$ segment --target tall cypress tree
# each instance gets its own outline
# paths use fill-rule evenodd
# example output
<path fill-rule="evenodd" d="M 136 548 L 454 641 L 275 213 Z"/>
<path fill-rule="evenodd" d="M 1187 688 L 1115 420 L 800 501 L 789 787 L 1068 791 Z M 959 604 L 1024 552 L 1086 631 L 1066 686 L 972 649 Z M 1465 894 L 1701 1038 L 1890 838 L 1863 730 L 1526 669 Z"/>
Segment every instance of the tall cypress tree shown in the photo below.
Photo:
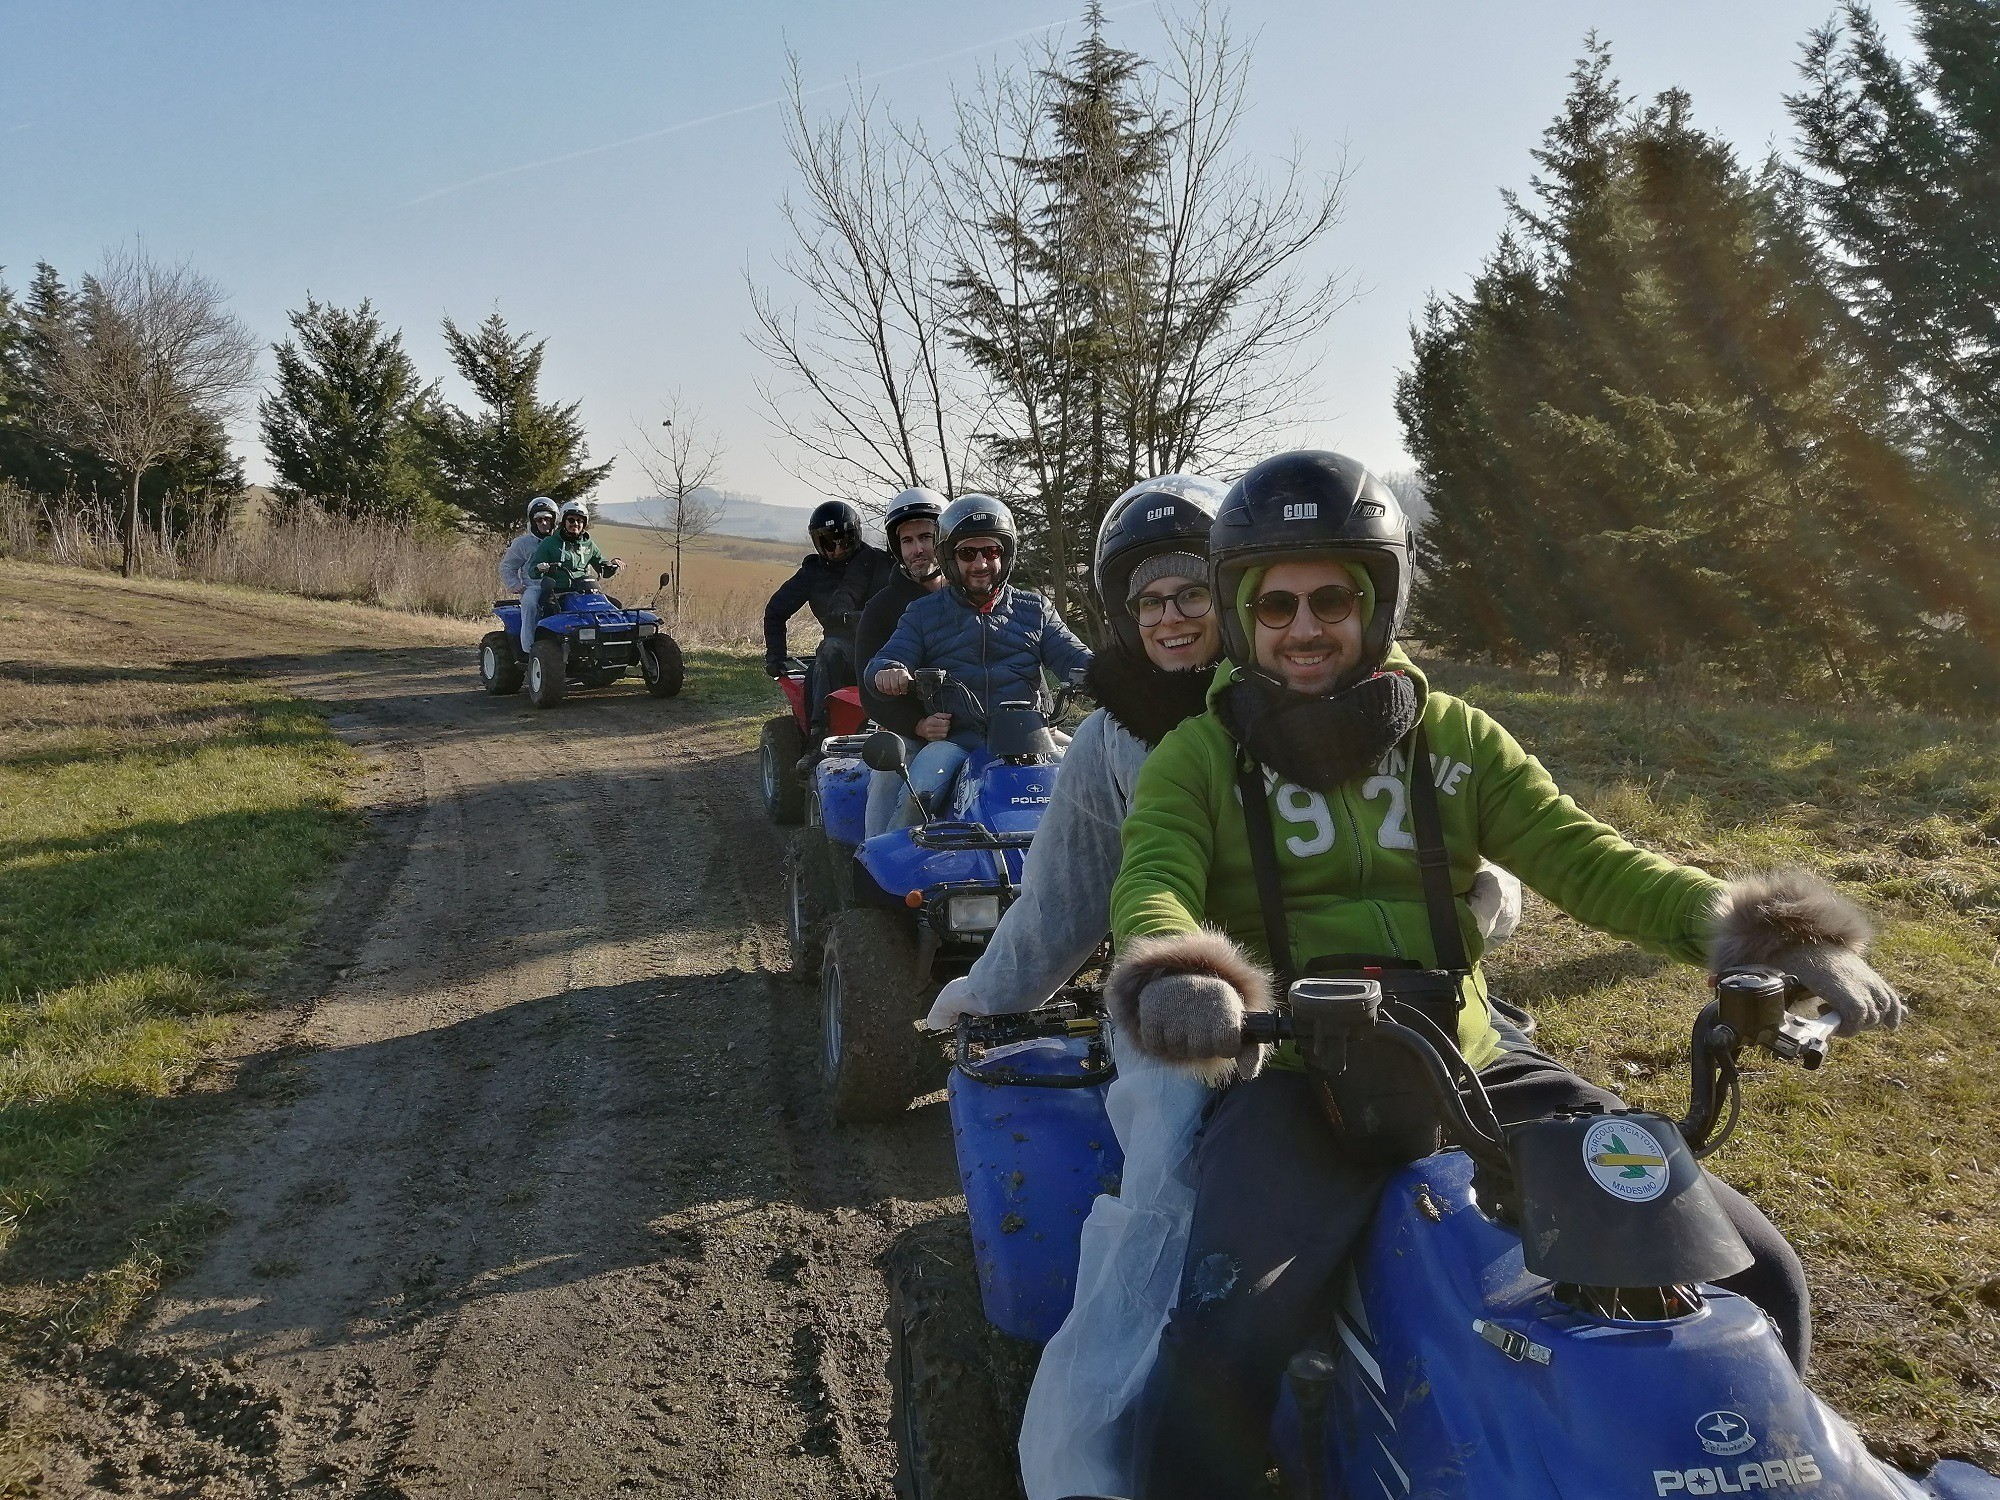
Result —
<path fill-rule="evenodd" d="M 527 501 L 541 494 L 560 501 L 584 498 L 604 480 L 613 464 L 591 466 L 578 403 L 542 402 L 538 391 L 546 341 L 511 334 L 497 311 L 468 334 L 447 318 L 442 325 L 452 362 L 480 400 L 481 408 L 471 413 L 440 403 L 421 408 L 413 416 L 433 471 L 434 492 L 476 526 L 502 531 L 520 526 Z"/>
<path fill-rule="evenodd" d="M 295 336 L 274 347 L 277 369 L 276 388 L 260 402 L 260 430 L 278 478 L 277 493 L 288 503 L 307 501 L 344 515 L 405 519 L 424 514 L 428 500 L 412 415 L 429 394 L 419 386 L 414 365 L 403 349 L 400 332 L 385 332 L 369 300 L 350 310 L 321 304 L 309 296 L 305 309 L 288 314 Z"/>

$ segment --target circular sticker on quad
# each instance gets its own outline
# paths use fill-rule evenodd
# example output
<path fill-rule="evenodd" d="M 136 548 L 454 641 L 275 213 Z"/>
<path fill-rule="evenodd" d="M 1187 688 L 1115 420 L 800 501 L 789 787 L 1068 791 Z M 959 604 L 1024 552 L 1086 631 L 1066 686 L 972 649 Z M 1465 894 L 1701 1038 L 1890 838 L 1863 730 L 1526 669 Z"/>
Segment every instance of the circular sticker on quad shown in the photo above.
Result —
<path fill-rule="evenodd" d="M 1615 1117 L 1595 1121 L 1584 1134 L 1582 1146 L 1583 1161 L 1593 1180 L 1607 1192 L 1627 1202 L 1647 1202 L 1661 1195 L 1668 1186 L 1670 1176 L 1666 1153 L 1660 1141 L 1646 1128 L 1627 1118 Z"/>
<path fill-rule="evenodd" d="M 1745 1452 L 1756 1444 L 1756 1438 L 1745 1418 L 1733 1411 L 1718 1410 L 1706 1413 L 1696 1421 L 1695 1430 L 1703 1448 L 1712 1455 L 1731 1456 Z"/>

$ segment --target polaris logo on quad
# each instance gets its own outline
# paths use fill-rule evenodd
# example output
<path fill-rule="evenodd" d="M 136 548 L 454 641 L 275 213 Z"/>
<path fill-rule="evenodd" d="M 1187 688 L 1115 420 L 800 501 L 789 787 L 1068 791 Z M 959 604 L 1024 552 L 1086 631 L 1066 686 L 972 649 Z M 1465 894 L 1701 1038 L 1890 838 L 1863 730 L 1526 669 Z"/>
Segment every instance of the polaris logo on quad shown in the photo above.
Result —
<path fill-rule="evenodd" d="M 1287 503 L 1283 509 L 1283 517 L 1284 521 L 1314 520 L 1318 519 L 1319 509 L 1317 502 Z"/>
<path fill-rule="evenodd" d="M 1721 1467 L 1700 1467 L 1683 1470 L 1654 1470 L 1653 1474 L 1657 1498 L 1671 1495 L 1716 1496 L 1806 1488 L 1818 1485 L 1823 1477 L 1814 1455 L 1807 1453 L 1793 1457 L 1744 1462 L 1733 1469 Z"/>
<path fill-rule="evenodd" d="M 1035 806 L 1047 804 L 1051 799 L 1046 796 L 1016 796 L 1009 799 L 1011 805 L 1020 806 Z"/>
<path fill-rule="evenodd" d="M 1746 1420 L 1736 1412 L 1719 1410 L 1704 1414 L 1695 1425 L 1696 1434 L 1706 1452 L 1719 1456 L 1733 1456 L 1744 1452 L 1755 1445 L 1756 1439 Z"/>
<path fill-rule="evenodd" d="M 1664 1147 L 1647 1129 L 1628 1118 L 1613 1118 L 1597 1121 L 1585 1133 L 1582 1144 L 1583 1160 L 1592 1179 L 1609 1194 L 1631 1203 L 1649 1202 L 1664 1193 L 1671 1179 Z"/>

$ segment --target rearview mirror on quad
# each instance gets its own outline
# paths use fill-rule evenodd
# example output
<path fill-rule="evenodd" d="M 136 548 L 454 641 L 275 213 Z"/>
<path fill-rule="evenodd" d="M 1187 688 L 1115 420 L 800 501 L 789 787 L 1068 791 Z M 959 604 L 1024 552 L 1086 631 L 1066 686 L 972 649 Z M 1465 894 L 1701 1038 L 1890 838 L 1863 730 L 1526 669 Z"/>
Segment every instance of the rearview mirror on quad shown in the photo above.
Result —
<path fill-rule="evenodd" d="M 658 587 L 662 589 L 669 587 L 672 575 L 670 571 L 663 571 L 659 576 L 659 580 Z"/>
<path fill-rule="evenodd" d="M 861 759 L 871 770 L 899 775 L 906 770 L 906 753 L 901 735 L 889 730 L 880 730 L 869 736 L 862 746 Z"/>

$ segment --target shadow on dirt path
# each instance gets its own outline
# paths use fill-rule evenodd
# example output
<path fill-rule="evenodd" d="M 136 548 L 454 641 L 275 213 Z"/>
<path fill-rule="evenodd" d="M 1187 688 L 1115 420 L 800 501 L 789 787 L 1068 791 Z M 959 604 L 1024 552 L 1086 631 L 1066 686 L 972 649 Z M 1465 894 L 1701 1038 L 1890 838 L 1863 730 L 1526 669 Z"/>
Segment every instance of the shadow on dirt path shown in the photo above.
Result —
<path fill-rule="evenodd" d="M 883 1496 L 890 1493 L 879 1254 L 900 1227 L 936 1214 L 956 1190 L 948 1133 L 935 1103 L 890 1126 L 833 1131 L 815 1105 L 816 1019 L 811 991 L 783 974 L 781 841 L 756 800 L 751 721 L 689 698 L 658 703 L 627 684 L 542 712 L 481 694 L 466 646 L 213 659 L 340 708 L 334 722 L 374 763 L 364 791 L 379 833 L 345 874 L 313 949 L 294 970 L 305 987 L 288 1044 L 289 1086 L 247 1096 L 192 1188 L 229 1216 L 199 1265 L 168 1288 L 147 1325 L 96 1369 L 91 1424 L 48 1474 L 53 1494 L 475 1496 Z"/>

